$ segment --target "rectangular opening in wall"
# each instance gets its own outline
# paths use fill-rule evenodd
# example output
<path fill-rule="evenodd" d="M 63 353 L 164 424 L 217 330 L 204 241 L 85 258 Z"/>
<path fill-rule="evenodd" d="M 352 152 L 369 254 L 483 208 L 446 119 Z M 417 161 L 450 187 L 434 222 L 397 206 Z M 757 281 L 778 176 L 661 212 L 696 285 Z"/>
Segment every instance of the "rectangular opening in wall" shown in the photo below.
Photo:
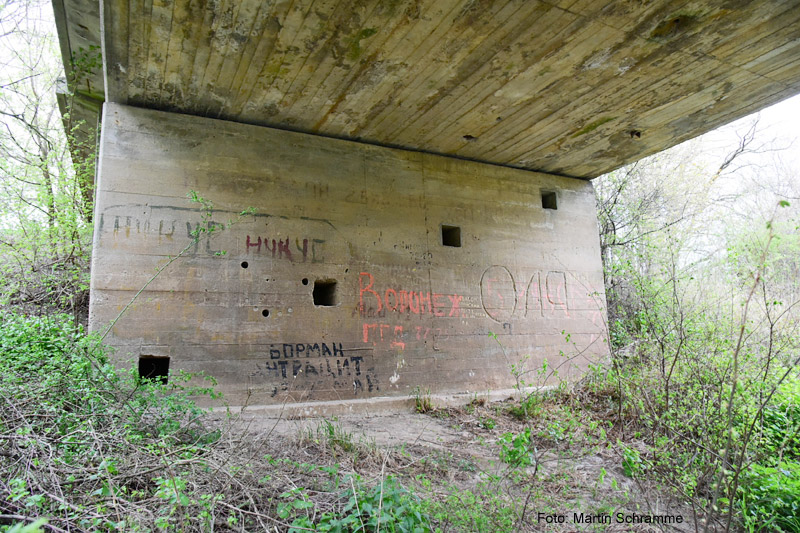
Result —
<path fill-rule="evenodd" d="M 443 225 L 441 226 L 442 240 L 442 245 L 452 247 L 461 247 L 461 231 L 460 227 L 456 226 Z"/>
<path fill-rule="evenodd" d="M 542 206 L 544 209 L 548 209 L 557 210 L 557 197 L 555 192 L 541 191 Z"/>
<path fill-rule="evenodd" d="M 313 293 L 313 297 L 314 305 L 319 306 L 334 306 L 337 304 L 336 291 L 336 287 L 337 283 L 336 280 L 316 280 L 314 284 Z"/>
<path fill-rule="evenodd" d="M 154 356 L 142 355 L 139 359 L 138 367 L 139 377 L 150 379 L 164 384 L 168 384 L 168 378 L 170 358 L 162 356 Z"/>

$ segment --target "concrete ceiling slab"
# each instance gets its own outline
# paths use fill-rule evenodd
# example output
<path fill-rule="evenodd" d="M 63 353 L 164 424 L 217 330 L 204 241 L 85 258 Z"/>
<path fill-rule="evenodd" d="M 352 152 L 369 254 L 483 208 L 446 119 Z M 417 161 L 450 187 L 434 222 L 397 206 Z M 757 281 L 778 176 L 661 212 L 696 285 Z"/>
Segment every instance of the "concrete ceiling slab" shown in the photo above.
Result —
<path fill-rule="evenodd" d="M 69 55 L 103 42 L 107 100 L 130 105 L 224 119 L 455 156 L 509 166 L 589 179 L 671 146 L 800 92 L 800 1 L 755 2 L 743 0 L 546 0 L 305 0 L 283 1 L 241 0 L 102 0 L 102 11 L 85 0 L 54 0 L 62 41 Z M 89 91 L 97 92 L 98 75 L 87 76 Z"/>

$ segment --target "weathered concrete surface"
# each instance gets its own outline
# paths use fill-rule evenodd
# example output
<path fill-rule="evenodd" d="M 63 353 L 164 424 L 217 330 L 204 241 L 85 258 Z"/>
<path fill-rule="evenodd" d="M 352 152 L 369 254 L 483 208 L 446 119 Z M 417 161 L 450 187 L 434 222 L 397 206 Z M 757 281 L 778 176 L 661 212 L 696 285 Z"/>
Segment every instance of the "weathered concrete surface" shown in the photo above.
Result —
<path fill-rule="evenodd" d="M 796 0 L 766 1 L 716 0 L 365 0 L 351 3 L 326 0 L 272 1 L 102 0 L 102 21 L 89 0 L 54 0 L 64 42 L 76 53 L 103 40 L 107 101 L 295 130 L 450 155 L 589 179 L 695 136 L 800 92 L 800 4 Z M 96 75 L 88 89 L 95 91 Z"/>
<path fill-rule="evenodd" d="M 573 378 L 605 352 L 603 288 L 592 184 L 585 181 L 266 128 L 107 104 L 104 114 L 96 211 L 90 325 L 101 331 L 162 266 L 192 242 L 191 234 L 197 227 L 216 228 L 158 275 L 116 324 L 109 338 L 120 362 L 145 356 L 170 357 L 170 370 L 206 371 L 217 379 L 230 402 L 257 404 L 407 395 L 416 387 L 436 392 L 485 391 L 513 386 L 510 366 L 528 358 L 527 368 L 538 369 L 546 357 L 551 368 L 559 366 L 559 378 Z M 314 305 L 315 283 L 336 281 L 330 306 Z M 215 204 L 210 218 L 185 198 L 192 189 Z M 461 247 L 442 246 L 442 225 L 460 228 Z M 251 206 L 258 210 L 226 228 L 226 223 Z M 554 194 L 557 209 L 542 208 L 551 202 Z"/>

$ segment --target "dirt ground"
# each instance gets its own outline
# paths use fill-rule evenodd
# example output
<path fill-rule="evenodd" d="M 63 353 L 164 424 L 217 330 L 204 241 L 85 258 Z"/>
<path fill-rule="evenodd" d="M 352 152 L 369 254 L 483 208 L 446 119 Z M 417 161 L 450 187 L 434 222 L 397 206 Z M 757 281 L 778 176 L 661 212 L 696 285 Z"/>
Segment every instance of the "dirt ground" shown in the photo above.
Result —
<path fill-rule="evenodd" d="M 501 402 L 474 401 L 459 407 L 436 408 L 432 404 L 425 414 L 412 411 L 373 415 L 342 415 L 337 417 L 287 419 L 254 411 L 241 414 L 238 422 L 255 438 L 262 438 L 288 449 L 303 450 L 302 460 L 325 460 L 319 457 L 309 458 L 308 443 L 331 448 L 331 441 L 356 444 L 356 448 L 382 456 L 383 460 L 361 461 L 354 468 L 367 478 L 377 479 L 388 472 L 396 474 L 422 497 L 438 498 L 466 518 L 458 525 L 445 526 L 442 531 L 479 530 L 482 526 L 463 526 L 474 518 L 475 508 L 459 508 L 463 498 L 452 496 L 466 490 L 483 500 L 489 510 L 500 504 L 487 501 L 499 495 L 499 502 L 512 508 L 516 521 L 507 531 L 621 531 L 641 532 L 702 530 L 704 524 L 695 517 L 691 507 L 679 501 L 668 487 L 658 486 L 643 471 L 630 476 L 623 465 L 623 449 L 637 450 L 637 442 L 618 433 L 612 422 L 604 420 L 602 409 L 585 410 L 573 400 L 567 403 L 557 399 L 547 399 L 520 418 L 514 407 L 520 404 L 511 399 Z M 531 464 L 513 465 L 501 459 L 505 434 L 507 447 L 512 447 L 512 438 L 530 429 L 530 442 L 524 446 Z M 654 524 L 636 520 L 656 515 L 673 524 Z M 333 460 L 356 465 L 352 458 L 340 452 Z M 433 483 L 419 485 L 421 476 Z M 505 530 L 500 525 L 492 531 Z"/>

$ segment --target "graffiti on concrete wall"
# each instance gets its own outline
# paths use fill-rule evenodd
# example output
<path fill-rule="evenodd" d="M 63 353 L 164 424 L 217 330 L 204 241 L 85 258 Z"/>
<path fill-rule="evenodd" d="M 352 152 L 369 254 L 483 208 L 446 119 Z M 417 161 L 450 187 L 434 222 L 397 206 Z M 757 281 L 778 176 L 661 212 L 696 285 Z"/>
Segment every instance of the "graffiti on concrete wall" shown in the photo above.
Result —
<path fill-rule="evenodd" d="M 484 271 L 480 281 L 481 303 L 486 315 L 496 322 L 506 323 L 513 318 L 524 318 L 532 316 L 543 316 L 547 313 L 559 312 L 564 316 L 569 317 L 569 307 L 567 295 L 567 280 L 566 273 L 562 271 L 534 272 L 529 278 L 519 281 L 513 275 L 509 269 L 503 266 L 493 265 Z"/>
<path fill-rule="evenodd" d="M 463 297 L 458 294 L 446 294 L 420 290 L 406 290 L 391 286 L 385 287 L 376 285 L 375 277 L 367 272 L 360 272 L 359 277 L 359 301 L 358 306 L 360 317 L 377 316 L 385 316 L 382 311 L 420 315 L 431 315 L 437 317 L 460 317 L 460 307 Z"/>
<path fill-rule="evenodd" d="M 393 348 L 397 348 L 401 350 L 405 349 L 406 345 L 404 341 L 404 325 L 398 325 L 375 323 L 369 323 L 365 322 L 363 325 L 362 339 L 364 343 L 370 343 L 374 346 L 381 344 L 387 344 Z"/>
<path fill-rule="evenodd" d="M 433 329 L 441 333 L 441 328 L 431 328 L 426 326 L 403 324 L 398 323 L 398 319 L 408 319 L 429 317 L 446 318 L 458 318 L 462 316 L 461 306 L 463 299 L 462 295 L 433 292 L 429 290 L 406 290 L 397 286 L 378 284 L 374 275 L 368 272 L 360 272 L 359 278 L 358 314 L 363 319 L 371 319 L 378 318 L 387 319 L 389 323 L 384 323 L 372 320 L 365 320 L 362 324 L 362 342 L 374 346 L 384 346 L 401 351 L 405 350 L 408 341 L 424 341 L 433 336 Z"/>
<path fill-rule="evenodd" d="M 380 390 L 379 383 L 372 365 L 372 354 L 361 349 L 344 349 L 342 342 L 304 342 L 300 343 L 274 343 L 269 345 L 269 349 L 256 364 L 249 377 L 274 383 L 273 396 L 280 391 L 290 391 L 293 387 L 305 390 L 323 389 L 350 392 L 355 395 L 365 392 L 372 392 Z"/>
<path fill-rule="evenodd" d="M 211 236 L 226 229 L 226 224 L 210 220 L 203 222 L 181 222 L 176 219 L 168 219 L 140 218 L 133 216 L 100 214 L 98 222 L 98 230 L 102 233 L 108 231 L 106 218 L 113 219 L 111 226 L 111 234 L 113 238 L 129 238 L 135 234 L 141 236 L 155 236 L 159 244 L 174 242 L 176 238 L 184 237 L 189 243 L 195 241 L 187 252 L 197 254 L 201 252 L 210 255 L 219 255 L 222 251 L 213 247 Z M 185 233 L 181 232 L 185 227 Z"/>
<path fill-rule="evenodd" d="M 274 238 L 264 237 L 262 241 L 262 236 L 252 237 L 248 233 L 245 240 L 245 249 L 248 254 L 263 255 L 269 254 L 274 259 L 285 259 L 294 262 L 305 262 L 320 263 L 324 261 L 324 257 L 320 257 L 320 251 L 321 245 L 325 243 L 325 239 L 311 238 L 303 238 L 301 243 L 300 238 L 295 238 L 293 242 L 289 237 L 283 238 Z"/>
<path fill-rule="evenodd" d="M 203 253 L 214 256 L 224 254 L 222 249 L 213 244 L 214 236 L 227 228 L 227 224 L 211 220 L 199 222 L 180 221 L 174 218 L 158 219 L 154 217 L 141 218 L 134 216 L 104 214 L 100 215 L 98 224 L 100 233 L 108 231 L 107 222 L 113 217 L 111 225 L 111 234 L 113 238 L 129 238 L 134 235 L 157 237 L 159 244 L 173 242 L 179 238 L 185 238 L 188 244 L 194 243 L 186 252 L 194 254 Z M 324 263 L 323 248 L 327 240 L 315 237 L 289 237 L 254 235 L 246 234 L 243 239 L 242 248 L 246 254 L 298 262 Z"/>
<path fill-rule="evenodd" d="M 479 278 L 459 292 L 449 283 L 444 291 L 433 284 L 422 282 L 413 269 L 382 268 L 378 271 L 357 271 L 357 286 L 350 285 L 353 302 L 346 338 L 349 348 L 341 342 L 301 342 L 268 344 L 262 352 L 254 354 L 256 360 L 249 377 L 269 389 L 274 397 L 280 392 L 303 391 L 335 391 L 336 395 L 357 396 L 381 391 L 375 369 L 374 352 L 399 355 L 409 350 L 438 350 L 435 340 L 460 335 L 464 332 L 484 328 L 487 318 L 501 325 L 504 333 L 511 334 L 521 321 L 554 318 L 568 318 L 578 307 L 570 298 L 568 282 L 581 284 L 565 271 L 547 270 L 520 273 L 520 268 L 492 265 L 483 270 Z M 108 213 L 100 216 L 100 230 L 116 238 L 141 237 L 179 246 L 191 244 L 188 253 L 216 255 L 231 244 L 252 263 L 262 259 L 268 268 L 277 261 L 295 264 L 326 264 L 339 249 L 324 228 L 284 227 L 281 222 L 269 226 L 269 232 L 250 229 L 234 233 L 221 223 L 210 221 L 197 222 L 170 216 L 143 218 Z M 591 343 L 601 336 L 604 314 L 599 310 L 588 315 L 582 309 L 581 316 L 591 321 L 598 333 L 592 333 Z M 429 265 L 430 252 L 423 255 L 423 266 Z M 276 332 L 267 332 L 263 338 L 274 340 Z M 206 230 L 207 237 L 197 240 L 200 230 Z M 210 234 L 222 232 L 221 239 L 211 239 Z M 481 320 L 473 325 L 468 321 Z"/>
<path fill-rule="evenodd" d="M 163 239 L 172 240 L 175 234 L 178 221 L 174 219 L 166 219 L 152 220 L 149 218 L 141 219 L 135 216 L 119 215 L 112 215 L 100 214 L 98 225 L 100 232 L 104 232 L 108 230 L 106 217 L 114 219 L 111 223 L 111 232 L 114 237 L 118 237 L 123 236 L 129 238 L 133 233 L 140 234 L 148 234 L 152 233 L 158 236 L 159 240 Z M 187 222 L 187 233 L 191 232 L 191 225 Z M 222 225 L 215 223 L 210 223 L 214 225 Z M 191 237 L 191 233 L 187 236 Z"/>
<path fill-rule="evenodd" d="M 401 351 L 405 350 L 408 342 L 425 341 L 442 333 L 441 328 L 407 324 L 409 319 L 429 317 L 446 318 L 461 318 L 467 316 L 462 307 L 464 297 L 459 294 L 450 294 L 421 290 L 405 290 L 391 284 L 380 284 L 376 276 L 368 272 L 360 272 L 357 311 L 362 320 L 361 338 L 364 344 L 387 347 Z M 487 317 L 501 324 L 510 333 L 512 320 L 551 316 L 570 317 L 566 272 L 560 271 L 535 272 L 519 282 L 506 266 L 492 265 L 484 271 L 480 280 L 480 297 L 482 309 Z M 398 323 L 402 317 L 406 323 Z"/>

